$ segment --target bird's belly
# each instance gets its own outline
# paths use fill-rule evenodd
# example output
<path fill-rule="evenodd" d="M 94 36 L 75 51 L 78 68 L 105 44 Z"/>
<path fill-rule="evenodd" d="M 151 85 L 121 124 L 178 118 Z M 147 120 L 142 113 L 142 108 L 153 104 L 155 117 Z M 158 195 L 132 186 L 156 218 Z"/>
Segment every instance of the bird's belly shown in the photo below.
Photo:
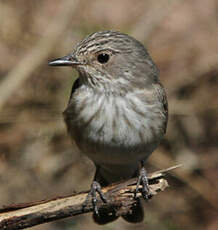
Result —
<path fill-rule="evenodd" d="M 93 106 L 89 106 L 80 112 L 76 118 L 75 113 L 73 119 L 66 119 L 67 127 L 81 151 L 97 164 L 107 163 L 108 164 L 131 164 L 147 158 L 157 146 L 163 134 L 159 126 L 161 126 L 159 119 L 154 123 L 153 121 L 157 113 L 152 114 L 146 106 L 137 112 L 128 107 L 122 99 L 117 104 L 110 100 L 105 104 L 100 102 L 100 108 L 96 102 Z"/>
<path fill-rule="evenodd" d="M 93 124 L 86 128 L 84 133 L 77 133 L 77 137 L 75 137 L 76 142 L 79 147 L 85 155 L 86 155 L 90 158 L 96 163 L 126 164 L 136 162 L 141 159 L 146 158 L 150 154 L 153 149 L 154 145 L 145 141 L 141 140 L 140 134 L 134 130 L 132 130 L 127 127 L 120 127 L 115 129 L 112 127 L 106 124 L 100 129 L 102 130 L 96 129 L 95 122 Z"/>

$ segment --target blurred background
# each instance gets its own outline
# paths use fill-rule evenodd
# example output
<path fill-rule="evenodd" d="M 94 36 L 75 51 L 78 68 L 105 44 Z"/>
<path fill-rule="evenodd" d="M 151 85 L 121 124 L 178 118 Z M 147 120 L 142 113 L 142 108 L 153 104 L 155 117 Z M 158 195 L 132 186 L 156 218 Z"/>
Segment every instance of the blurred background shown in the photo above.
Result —
<path fill-rule="evenodd" d="M 73 46 L 88 34 L 101 30 L 117 30 L 133 36 L 146 46 L 160 70 L 160 77 L 168 94 L 170 116 L 167 134 L 161 145 L 149 159 L 147 166 L 149 172 L 182 163 L 183 167 L 171 172 L 168 178 L 170 187 L 145 204 L 145 220 L 142 224 L 130 225 L 121 219 L 106 226 L 97 226 L 93 222 L 90 214 L 38 226 L 31 229 L 38 230 L 51 230 L 88 229 L 109 229 L 190 230 L 214 230 L 218 228 L 218 81 L 218 2 L 214 0 L 164 0 L 160 1 L 144 0 L 137 1 L 125 0 L 94 0 L 90 1 L 80 0 L 39 0 L 35 1 L 23 0 L 15 0 L 11 1 L 1 0 L 0 5 L 0 206 L 16 203 L 40 200 L 68 194 L 77 191 L 88 189 L 94 173 L 94 167 L 88 159 L 80 154 L 67 135 L 61 112 L 66 108 L 72 84 L 78 74 L 69 68 L 52 68 L 47 65 L 48 60 L 65 55 L 71 51 Z"/>

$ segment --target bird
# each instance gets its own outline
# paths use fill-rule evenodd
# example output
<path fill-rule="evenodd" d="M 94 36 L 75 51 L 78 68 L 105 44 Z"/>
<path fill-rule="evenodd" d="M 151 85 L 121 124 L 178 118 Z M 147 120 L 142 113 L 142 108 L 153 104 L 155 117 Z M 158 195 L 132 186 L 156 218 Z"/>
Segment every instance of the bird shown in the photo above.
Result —
<path fill-rule="evenodd" d="M 98 210 L 97 203 L 97 195 L 98 193 L 104 202 L 108 202 L 101 190 L 102 187 L 123 180 L 138 177 L 136 192 L 139 192 L 139 185 L 142 185 L 141 194 L 147 200 L 150 194 L 148 184 L 147 172 L 145 168 L 145 163 L 150 155 L 158 146 L 166 132 L 168 117 L 168 106 L 166 93 L 164 88 L 159 79 L 159 70 L 153 61 L 147 50 L 142 43 L 131 36 L 117 31 L 109 31 L 104 31 L 94 32 L 75 45 L 71 52 L 67 55 L 53 60 L 49 62 L 49 66 L 69 66 L 77 70 L 78 77 L 73 84 L 69 101 L 67 107 L 63 113 L 64 118 L 69 135 L 76 144 L 82 153 L 86 155 L 93 162 L 96 167 L 96 171 L 87 200 L 91 196 L 94 211 L 93 214 L 94 221 L 99 224 L 106 224 L 117 219 L 116 212 L 112 213 L 102 213 Z M 132 207 L 131 212 L 122 216 L 127 221 L 131 223 L 137 223 L 143 221 L 144 215 L 143 207 L 138 199 L 136 206 Z"/>

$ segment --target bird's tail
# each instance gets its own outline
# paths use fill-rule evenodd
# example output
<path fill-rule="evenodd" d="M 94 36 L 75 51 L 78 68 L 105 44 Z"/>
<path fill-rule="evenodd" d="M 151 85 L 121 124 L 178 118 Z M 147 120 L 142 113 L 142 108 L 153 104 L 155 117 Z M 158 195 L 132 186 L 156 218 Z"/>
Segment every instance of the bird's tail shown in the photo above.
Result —
<path fill-rule="evenodd" d="M 96 223 L 100 225 L 103 225 L 114 221 L 118 219 L 119 217 L 116 215 L 115 210 L 111 210 L 113 211 L 111 212 L 105 211 L 107 212 L 100 211 L 99 214 L 93 213 L 93 219 L 95 222 Z"/>
<path fill-rule="evenodd" d="M 143 221 L 144 217 L 144 211 L 140 201 L 139 199 L 136 204 L 133 206 L 131 208 L 130 212 L 127 214 L 122 216 L 124 220 L 128 221 L 126 222 L 134 223 L 138 223 Z"/>
<path fill-rule="evenodd" d="M 144 211 L 140 201 L 138 199 L 138 202 L 133 206 L 132 206 L 130 211 L 128 214 L 122 215 L 122 218 L 128 222 L 131 223 L 138 223 L 142 221 L 143 221 L 144 217 Z M 116 211 L 114 210 L 108 211 L 108 210 L 105 212 L 100 211 L 98 215 L 94 213 L 93 214 L 93 218 L 96 223 L 102 225 L 112 222 L 118 219 L 119 218 L 116 214 Z"/>
<path fill-rule="evenodd" d="M 128 214 L 122 215 L 122 217 L 123 219 L 130 223 L 137 223 L 143 221 L 144 217 L 144 212 L 143 208 L 139 199 L 138 199 L 134 206 L 132 206 Z M 97 215 L 94 211 L 93 215 L 93 218 L 96 223 L 102 225 L 109 223 L 118 219 L 120 217 L 116 215 L 116 210 L 113 209 L 109 210 L 105 210 L 107 211 L 99 210 L 99 212 Z M 96 171 L 95 178 L 95 180 L 99 182 L 101 186 L 106 186 L 109 184 L 100 173 L 99 166 Z M 133 176 L 134 178 L 137 174 L 137 171 Z"/>

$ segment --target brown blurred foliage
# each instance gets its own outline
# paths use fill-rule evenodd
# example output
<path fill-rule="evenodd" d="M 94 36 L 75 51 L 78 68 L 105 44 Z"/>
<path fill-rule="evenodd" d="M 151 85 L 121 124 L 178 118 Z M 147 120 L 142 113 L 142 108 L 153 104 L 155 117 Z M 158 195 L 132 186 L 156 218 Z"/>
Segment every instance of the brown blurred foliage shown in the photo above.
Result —
<path fill-rule="evenodd" d="M 172 173 L 169 179 L 171 187 L 145 205 L 146 218 L 143 223 L 135 225 L 129 225 L 121 219 L 106 226 L 97 226 L 93 223 L 90 214 L 79 217 L 35 227 L 33 229 L 55 230 L 64 229 L 97 229 L 161 229 L 165 230 L 198 229 L 214 230 L 218 228 L 218 104 L 218 2 L 214 0 L 192 0 L 188 1 L 172 0 L 155 1 L 149 0 L 140 1 L 122 0 L 101 1 L 45 0 L 32 1 L 24 0 L 9 1 L 3 0 L 0 3 L 0 205 L 38 200 L 71 193 L 76 190 L 88 189 L 94 172 L 94 168 L 90 161 L 79 153 L 75 146 L 72 146 L 66 131 L 62 117 L 62 112 L 66 106 L 69 97 L 71 85 L 77 74 L 70 69 L 64 68 L 51 68 L 47 66 L 47 60 L 68 54 L 75 43 L 79 41 L 88 34 L 100 30 L 117 30 L 130 34 L 143 42 L 159 67 L 161 74 L 161 79 L 168 93 L 170 116 L 167 134 L 161 145 L 150 158 L 147 165 L 150 171 L 182 163 L 183 168 Z"/>

